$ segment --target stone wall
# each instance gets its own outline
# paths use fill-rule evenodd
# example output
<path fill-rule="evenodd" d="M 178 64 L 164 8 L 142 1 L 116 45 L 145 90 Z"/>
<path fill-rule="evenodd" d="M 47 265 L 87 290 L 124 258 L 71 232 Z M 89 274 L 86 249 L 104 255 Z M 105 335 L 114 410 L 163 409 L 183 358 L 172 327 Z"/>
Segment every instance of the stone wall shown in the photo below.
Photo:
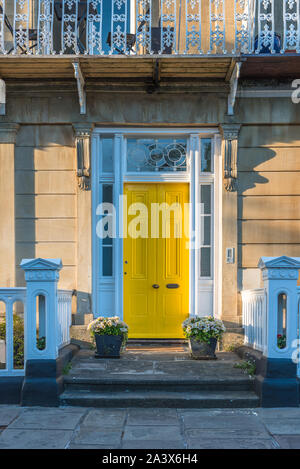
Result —
<path fill-rule="evenodd" d="M 60 275 L 59 288 L 72 289 L 76 287 L 76 201 L 75 154 L 73 132 L 72 125 L 50 126 L 44 125 L 38 126 L 21 126 L 17 136 L 15 151 L 15 215 L 17 286 L 24 285 L 24 274 L 18 267 L 23 258 L 45 257 L 50 258 L 62 258 L 64 267 Z"/>
<path fill-rule="evenodd" d="M 275 125 L 243 126 L 241 131 L 239 145 L 239 190 L 238 194 L 239 242 L 240 287 L 245 289 L 258 287 L 260 283 L 260 274 L 257 264 L 260 256 L 300 256 L 300 223 L 299 219 L 300 207 L 300 152 L 299 125 Z M 282 108 L 282 121 L 286 117 L 285 108 Z"/>

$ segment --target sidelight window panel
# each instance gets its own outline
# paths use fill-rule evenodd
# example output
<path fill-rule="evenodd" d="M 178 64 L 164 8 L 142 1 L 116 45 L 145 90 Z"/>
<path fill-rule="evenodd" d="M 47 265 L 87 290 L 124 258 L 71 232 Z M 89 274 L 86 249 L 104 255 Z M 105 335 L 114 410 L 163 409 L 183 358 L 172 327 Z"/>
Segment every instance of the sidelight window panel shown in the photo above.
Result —
<path fill-rule="evenodd" d="M 200 278 L 212 278 L 212 225 L 213 220 L 212 213 L 212 196 L 213 192 L 212 188 L 212 184 L 201 184 L 200 187 L 200 251 Z"/>
<path fill-rule="evenodd" d="M 111 231 L 109 231 L 110 215 L 112 218 L 112 213 L 109 212 L 109 210 L 104 210 L 102 217 L 107 217 L 108 221 L 104 225 L 104 229 L 103 238 L 101 239 L 102 259 L 102 277 L 113 277 L 113 239 L 110 235 Z M 113 184 L 102 184 L 102 203 L 106 203 L 111 204 L 113 203 Z M 105 234 L 107 231 L 107 235 Z"/>
<path fill-rule="evenodd" d="M 212 139 L 210 138 L 202 138 L 201 141 L 201 167 L 200 171 L 203 173 L 211 173 L 213 172 L 213 168 L 212 147 Z"/>

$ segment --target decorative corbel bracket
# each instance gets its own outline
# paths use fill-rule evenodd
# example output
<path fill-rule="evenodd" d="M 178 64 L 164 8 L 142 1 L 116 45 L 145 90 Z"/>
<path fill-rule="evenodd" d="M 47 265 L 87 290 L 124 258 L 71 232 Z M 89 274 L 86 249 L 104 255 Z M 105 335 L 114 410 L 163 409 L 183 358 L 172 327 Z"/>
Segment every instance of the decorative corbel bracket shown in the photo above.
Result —
<path fill-rule="evenodd" d="M 80 114 L 85 115 L 86 113 L 86 99 L 85 82 L 80 66 L 79 62 L 73 62 L 74 72 L 75 78 L 77 81 L 78 96 L 79 100 L 80 108 Z"/>
<path fill-rule="evenodd" d="M 241 126 L 240 124 L 222 124 L 220 127 L 224 142 L 224 171 L 225 189 L 229 192 L 233 192 L 237 190 L 237 166 L 238 144 L 238 137 Z"/>
<path fill-rule="evenodd" d="M 0 79 L 0 115 L 5 115 L 6 113 L 6 84 L 4 80 L 2 79 Z"/>
<path fill-rule="evenodd" d="M 91 172 L 90 165 L 90 143 L 93 126 L 86 124 L 72 124 L 75 132 L 75 141 L 77 160 L 77 170 L 78 184 L 80 189 L 85 190 L 90 190 L 90 176 Z"/>
<path fill-rule="evenodd" d="M 230 92 L 228 96 L 228 106 L 227 113 L 230 117 L 234 115 L 234 109 L 236 98 L 238 85 L 238 81 L 240 76 L 240 72 L 242 64 L 242 62 L 237 62 L 234 67 L 229 81 L 230 87 Z"/>

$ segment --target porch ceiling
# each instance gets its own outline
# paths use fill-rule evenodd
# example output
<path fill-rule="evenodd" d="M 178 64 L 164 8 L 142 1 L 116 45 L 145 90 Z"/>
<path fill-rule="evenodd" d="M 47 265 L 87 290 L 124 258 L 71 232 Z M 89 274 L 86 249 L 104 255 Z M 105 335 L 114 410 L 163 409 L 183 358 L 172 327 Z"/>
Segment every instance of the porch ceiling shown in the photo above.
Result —
<path fill-rule="evenodd" d="M 167 81 L 185 81 L 209 79 L 214 79 L 228 81 L 235 63 L 238 59 L 237 57 L 211 56 L 171 56 L 166 57 L 158 56 L 126 56 L 114 56 L 110 57 L 94 56 L 55 56 L 51 57 L 31 56 L 0 56 L 0 78 L 4 79 L 74 79 L 73 62 L 78 62 L 85 80 L 92 79 L 106 80 L 110 78 L 124 81 L 133 79 Z"/>

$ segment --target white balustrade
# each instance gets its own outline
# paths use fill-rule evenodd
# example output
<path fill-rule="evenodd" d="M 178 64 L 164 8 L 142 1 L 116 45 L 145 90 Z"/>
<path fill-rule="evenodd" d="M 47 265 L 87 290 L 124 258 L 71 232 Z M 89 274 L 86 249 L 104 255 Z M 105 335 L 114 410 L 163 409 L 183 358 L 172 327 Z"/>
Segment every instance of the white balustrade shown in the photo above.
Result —
<path fill-rule="evenodd" d="M 300 375 L 300 367 L 299 363 L 300 353 L 299 328 L 300 312 L 300 289 L 297 285 L 300 267 L 300 258 L 292 258 L 284 256 L 278 258 L 264 257 L 260 259 L 259 266 L 261 270 L 264 283 L 264 289 L 241 291 L 243 308 L 243 325 L 245 332 L 245 344 L 250 346 L 257 350 L 263 352 L 263 355 L 271 359 L 284 359 L 291 360 L 298 364 L 298 375 Z"/>
<path fill-rule="evenodd" d="M 15 368 L 14 363 L 14 332 L 13 328 L 14 306 L 16 302 L 22 302 L 24 307 L 24 317 L 26 313 L 26 288 L 0 288 L 0 302 L 3 302 L 0 307 L 0 312 L 4 313 L 4 316 L 0 320 L 0 324 L 5 322 L 6 334 L 5 340 L 0 340 L 0 376 L 20 376 L 24 375 L 24 369 Z M 5 308 L 5 312 L 1 310 L 2 304 Z"/>
<path fill-rule="evenodd" d="M 62 348 L 70 343 L 70 329 L 72 322 L 72 291 L 66 290 L 58 290 L 57 297 L 57 305 L 58 303 L 57 311 L 58 316 L 57 327 L 57 343 L 58 349 Z"/>
<path fill-rule="evenodd" d="M 57 358 L 59 350 L 70 343 L 70 329 L 72 321 L 72 291 L 66 290 L 57 290 L 58 272 L 61 267 L 61 261 L 50 259 L 34 259 L 22 261 L 21 266 L 25 271 L 25 275 L 27 286 L 23 288 L 0 288 L 0 325 L 5 323 L 6 334 L 4 339 L 0 339 L 0 376 L 21 376 L 25 374 L 25 365 L 22 370 L 14 364 L 16 351 L 14 347 L 14 317 L 18 315 L 24 319 L 24 365 L 28 359 L 53 359 Z M 37 345 L 37 332 L 39 337 L 45 339 L 45 349 L 39 349 Z M 17 302 L 21 302 L 23 306 L 20 316 L 17 310 Z M 39 305 L 39 318 L 37 318 L 37 297 Z"/>
<path fill-rule="evenodd" d="M 294 0 L 105 0 L 11 0 L 0 0 L 0 54 L 37 55 L 104 55 L 123 54 L 127 55 L 180 54 L 186 55 L 219 54 L 285 53 L 287 51 L 300 53 L 300 0 Z"/>
<path fill-rule="evenodd" d="M 266 338 L 265 334 L 266 330 L 266 293 L 264 289 L 256 289 L 254 290 L 242 291 L 242 312 L 244 332 L 244 344 L 251 346 L 256 350 L 263 351 L 265 346 Z"/>

